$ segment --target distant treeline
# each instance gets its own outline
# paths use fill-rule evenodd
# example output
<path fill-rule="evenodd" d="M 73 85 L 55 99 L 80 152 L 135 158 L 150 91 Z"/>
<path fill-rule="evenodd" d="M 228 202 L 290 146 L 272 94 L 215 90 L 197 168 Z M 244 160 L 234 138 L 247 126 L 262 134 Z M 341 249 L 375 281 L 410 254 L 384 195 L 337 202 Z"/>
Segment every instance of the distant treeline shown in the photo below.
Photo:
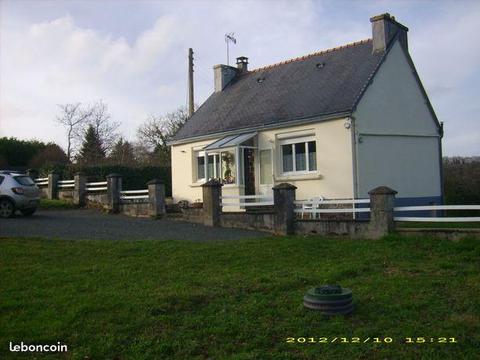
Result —
<path fill-rule="evenodd" d="M 146 183 L 154 178 L 158 178 L 164 181 L 166 188 L 167 197 L 171 195 L 171 169 L 169 165 L 163 166 L 137 161 L 132 161 L 123 157 L 115 158 L 111 157 L 107 158 L 100 164 L 95 166 L 91 166 L 84 162 L 73 163 L 69 161 L 63 149 L 59 146 L 53 143 L 45 143 L 35 140 L 28 141 L 5 137 L 0 139 L 0 169 L 23 171 L 32 168 L 38 171 L 39 177 L 43 177 L 53 170 L 59 174 L 61 179 L 72 179 L 76 172 L 84 172 L 88 177 L 89 181 L 97 181 L 104 180 L 106 176 L 111 173 L 117 173 L 123 175 L 123 187 L 128 190 L 141 189 L 146 188 Z"/>
<path fill-rule="evenodd" d="M 480 204 L 480 157 L 446 157 L 443 161 L 444 195 L 446 204 Z"/>

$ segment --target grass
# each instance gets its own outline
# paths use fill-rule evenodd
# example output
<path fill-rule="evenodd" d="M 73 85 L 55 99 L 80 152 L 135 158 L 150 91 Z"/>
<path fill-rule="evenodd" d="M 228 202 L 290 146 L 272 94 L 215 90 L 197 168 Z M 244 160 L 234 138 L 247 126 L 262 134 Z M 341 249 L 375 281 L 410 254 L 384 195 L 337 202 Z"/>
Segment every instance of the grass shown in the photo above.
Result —
<path fill-rule="evenodd" d="M 51 199 L 41 199 L 40 201 L 39 208 L 42 209 L 50 209 L 54 210 L 69 209 L 74 209 L 79 207 L 71 202 L 65 200 Z"/>
<path fill-rule="evenodd" d="M 37 358 L 102 359 L 404 359 L 472 359 L 477 357 L 480 329 L 480 309 L 478 295 L 480 291 L 480 242 L 470 239 L 455 242 L 435 239 L 405 238 L 394 236 L 375 241 L 363 240 L 345 240 L 298 236 L 224 242 L 195 243 L 178 241 L 63 241 L 40 239 L 0 239 L 0 358 L 8 358 L 8 342 L 36 344 L 61 342 L 70 346 L 68 355 L 48 355 L 36 354 Z M 353 290 L 356 309 L 352 316 L 328 318 L 302 307 L 302 297 L 307 289 L 323 283 L 338 283 Z M 286 343 L 287 337 L 327 337 L 394 338 L 391 344 L 357 343 Z M 454 337 L 458 344 L 404 344 L 404 337 Z"/>
<path fill-rule="evenodd" d="M 437 228 L 468 229 L 472 228 L 476 229 L 480 229 L 480 222 L 396 222 L 396 226 L 403 228 Z"/>

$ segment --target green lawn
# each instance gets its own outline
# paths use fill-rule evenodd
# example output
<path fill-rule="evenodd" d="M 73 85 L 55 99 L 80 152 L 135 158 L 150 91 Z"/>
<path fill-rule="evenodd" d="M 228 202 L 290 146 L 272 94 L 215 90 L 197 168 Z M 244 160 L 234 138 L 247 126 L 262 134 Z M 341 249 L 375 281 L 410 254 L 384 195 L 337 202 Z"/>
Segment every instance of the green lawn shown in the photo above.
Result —
<path fill-rule="evenodd" d="M 376 241 L 331 239 L 299 236 L 239 241 L 198 243 L 175 241 L 56 241 L 41 239 L 0 239 L 0 359 L 12 358 L 7 342 L 36 344 L 61 342 L 69 345 L 69 353 L 57 357 L 80 359 L 387 359 L 477 359 L 480 336 L 480 241 L 471 239 L 454 242 L 445 240 L 391 237 Z M 352 316 L 328 318 L 302 307 L 302 296 L 308 288 L 325 283 L 339 283 L 353 290 L 356 309 Z M 393 343 L 286 343 L 287 337 L 340 338 L 393 338 Z M 430 343 L 430 337 L 455 337 L 457 344 Z M 404 344 L 405 337 L 427 337 L 427 344 Z"/>
<path fill-rule="evenodd" d="M 396 226 L 403 228 L 441 228 L 462 229 L 480 229 L 480 222 L 396 222 Z"/>

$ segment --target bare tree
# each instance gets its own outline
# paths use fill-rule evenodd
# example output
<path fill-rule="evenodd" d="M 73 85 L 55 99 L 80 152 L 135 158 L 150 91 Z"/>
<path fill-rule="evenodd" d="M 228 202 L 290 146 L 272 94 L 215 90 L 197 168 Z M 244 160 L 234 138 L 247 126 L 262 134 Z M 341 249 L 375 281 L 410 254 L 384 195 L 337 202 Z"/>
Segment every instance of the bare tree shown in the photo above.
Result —
<path fill-rule="evenodd" d="M 60 114 L 56 118 L 58 123 L 62 124 L 66 128 L 67 134 L 67 157 L 70 162 L 72 158 L 72 149 L 74 141 L 77 139 L 81 129 L 90 117 L 91 115 L 91 110 L 85 110 L 81 108 L 81 103 L 68 103 L 64 104 L 58 105 L 60 109 Z"/>
<path fill-rule="evenodd" d="M 88 119 L 84 124 L 84 134 L 89 125 L 90 125 L 94 128 L 96 133 L 102 144 L 105 151 L 109 153 L 112 149 L 119 136 L 117 131 L 120 125 L 119 123 L 111 120 L 111 116 L 108 110 L 108 105 L 101 100 L 90 107 L 90 115 Z"/>
<path fill-rule="evenodd" d="M 146 121 L 138 128 L 137 133 L 140 142 L 147 146 L 153 153 L 150 162 L 159 163 L 163 165 L 170 165 L 170 149 L 167 142 L 172 139 L 176 133 L 185 123 L 188 118 L 188 111 L 186 107 L 180 107 L 175 111 L 162 116 L 150 115 Z"/>
<path fill-rule="evenodd" d="M 169 140 L 171 140 L 176 133 L 184 124 L 188 118 L 188 111 L 186 107 L 179 107 L 175 112 L 168 113 L 164 116 L 150 115 L 144 123 L 137 129 L 137 135 L 140 140 L 153 150 L 162 147 L 166 147 Z"/>

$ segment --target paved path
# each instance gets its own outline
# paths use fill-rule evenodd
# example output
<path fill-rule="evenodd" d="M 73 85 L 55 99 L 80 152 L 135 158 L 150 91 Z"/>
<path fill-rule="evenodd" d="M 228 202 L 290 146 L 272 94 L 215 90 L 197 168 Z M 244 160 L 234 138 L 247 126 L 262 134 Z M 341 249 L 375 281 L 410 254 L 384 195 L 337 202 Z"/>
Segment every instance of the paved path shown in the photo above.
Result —
<path fill-rule="evenodd" d="M 173 220 L 153 220 L 146 218 L 135 218 L 122 215 L 110 215 L 89 209 L 81 209 L 79 210 L 47 210 L 39 211 L 31 217 L 16 216 L 10 219 L 0 219 L 0 237 L 38 237 L 68 239 L 101 239 L 124 240 L 188 240 L 195 241 L 218 240 L 230 240 L 263 237 L 268 236 L 268 234 L 256 231 L 237 229 L 215 228 Z"/>

